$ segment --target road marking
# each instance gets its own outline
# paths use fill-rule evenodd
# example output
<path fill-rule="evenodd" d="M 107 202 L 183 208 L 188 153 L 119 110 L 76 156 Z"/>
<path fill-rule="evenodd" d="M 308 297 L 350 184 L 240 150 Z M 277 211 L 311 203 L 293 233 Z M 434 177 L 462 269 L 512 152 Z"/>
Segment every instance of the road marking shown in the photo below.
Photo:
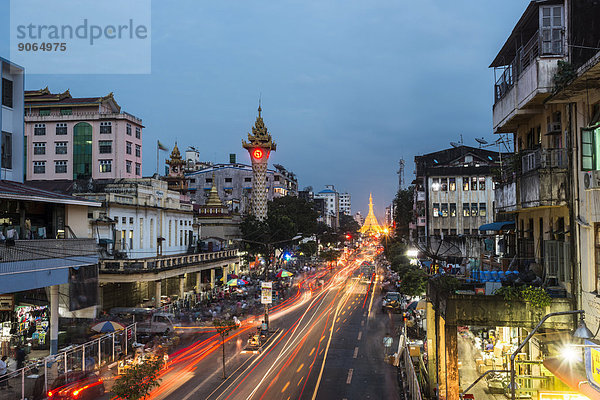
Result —
<path fill-rule="evenodd" d="M 346 317 L 343 322 L 344 324 L 347 320 L 347 319 Z"/>
<path fill-rule="evenodd" d="M 349 384 L 351 383 L 353 373 L 353 369 L 349 369 L 348 373 L 348 377 L 347 378 L 346 383 Z"/>
<path fill-rule="evenodd" d="M 362 331 L 359 331 L 358 338 L 356 339 L 360 341 L 362 337 Z"/>
<path fill-rule="evenodd" d="M 304 366 L 304 364 L 301 364 L 297 370 L 296 372 L 298 373 Z"/>
<path fill-rule="evenodd" d="M 323 341 L 325 338 L 325 336 L 322 336 L 319 342 Z"/>
<path fill-rule="evenodd" d="M 309 354 L 310 357 L 314 352 L 315 350 L 315 348 L 314 346 Z"/>
<path fill-rule="evenodd" d="M 353 357 L 355 360 L 357 357 L 359 348 L 357 347 L 355 347 Z"/>
<path fill-rule="evenodd" d="M 282 394 L 288 387 L 290 383 L 290 381 L 288 381 L 285 385 L 281 391 Z"/>
<path fill-rule="evenodd" d="M 303 376 L 298 382 L 297 387 L 298 385 L 299 387 L 302 382 L 304 378 Z"/>
<path fill-rule="evenodd" d="M 340 328 L 341 327 L 338 327 L 335 332 L 338 332 Z"/>

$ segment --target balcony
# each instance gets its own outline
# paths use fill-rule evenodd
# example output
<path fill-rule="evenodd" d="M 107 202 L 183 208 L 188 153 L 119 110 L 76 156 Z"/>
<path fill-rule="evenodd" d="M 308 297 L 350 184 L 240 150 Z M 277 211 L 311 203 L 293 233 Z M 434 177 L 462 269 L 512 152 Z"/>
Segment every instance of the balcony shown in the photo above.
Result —
<path fill-rule="evenodd" d="M 558 67 L 558 61 L 564 59 L 564 33 L 560 33 L 560 38 L 555 42 L 548 43 L 543 41 L 539 31 L 537 30 L 526 44 L 517 50 L 515 58 L 508 64 L 496 68 L 496 72 L 500 72 L 494 86 L 495 103 L 493 107 L 493 124 L 495 132 L 514 132 L 518 124 L 529 116 L 540 111 L 543 102 L 552 92 L 554 85 L 553 79 Z"/>
<path fill-rule="evenodd" d="M 226 250 L 222 251 L 194 254 L 184 254 L 172 256 L 154 257 L 137 259 L 117 260 L 104 260 L 100 261 L 100 276 L 102 282 L 124 282 L 140 280 L 155 280 L 158 273 L 163 278 L 171 277 L 180 275 L 190 272 L 195 272 L 205 269 L 219 267 L 214 264 L 227 264 L 227 261 L 239 262 L 239 255 L 238 250 Z"/>
<path fill-rule="evenodd" d="M 494 192 L 495 192 L 495 206 L 497 212 L 512 212 L 517 210 L 517 202 L 516 181 L 505 183 L 500 183 L 496 184 Z"/>
<path fill-rule="evenodd" d="M 522 175 L 519 180 L 519 192 L 521 208 L 525 208 L 545 206 L 557 206 L 566 205 L 567 197 L 566 193 L 568 174 L 568 157 L 565 149 L 540 149 L 527 153 L 522 157 Z"/>
<path fill-rule="evenodd" d="M 423 191 L 417 191 L 417 196 L 416 201 L 419 202 L 425 201 L 425 192 Z"/>

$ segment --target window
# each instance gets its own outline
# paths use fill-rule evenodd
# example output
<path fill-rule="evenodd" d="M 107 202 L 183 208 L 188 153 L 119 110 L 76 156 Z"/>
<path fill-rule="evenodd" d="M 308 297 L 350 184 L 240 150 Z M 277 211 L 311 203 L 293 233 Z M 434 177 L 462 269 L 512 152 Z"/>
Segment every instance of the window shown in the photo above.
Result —
<path fill-rule="evenodd" d="M 439 178 L 433 178 L 432 181 L 432 191 L 439 191 L 440 187 L 440 183 Z"/>
<path fill-rule="evenodd" d="M 450 229 L 450 235 L 455 235 L 453 236 L 457 235 L 457 229 Z"/>
<path fill-rule="evenodd" d="M 126 127 L 126 134 L 130 136 L 132 135 L 132 128 L 130 124 L 127 124 Z"/>
<path fill-rule="evenodd" d="M 140 218 L 139 220 L 140 224 L 139 228 L 140 238 L 140 248 L 143 248 L 143 237 L 144 229 L 143 218 Z"/>
<path fill-rule="evenodd" d="M 46 124 L 42 123 L 40 123 L 34 125 L 34 135 L 40 136 L 46 134 Z"/>
<path fill-rule="evenodd" d="M 67 142 L 55 142 L 55 154 L 67 154 Z"/>
<path fill-rule="evenodd" d="M 141 137 L 141 129 L 140 127 L 136 127 L 135 130 L 135 137 L 138 139 L 142 138 Z"/>
<path fill-rule="evenodd" d="M 484 177 L 480 177 L 478 178 L 479 184 L 479 190 L 485 190 L 486 183 L 485 182 L 486 178 Z"/>
<path fill-rule="evenodd" d="M 206 184 L 212 183 L 212 178 L 206 178 Z"/>
<path fill-rule="evenodd" d="M 58 135 L 67 135 L 67 124 L 65 123 L 57 123 L 56 125 L 56 129 L 55 134 Z"/>
<path fill-rule="evenodd" d="M 55 161 L 55 173 L 67 173 L 67 161 Z"/>
<path fill-rule="evenodd" d="M 456 191 L 456 178 L 449 178 L 449 191 Z"/>
<path fill-rule="evenodd" d="M 542 55 L 559 55 L 563 53 L 563 33 L 562 10 L 562 6 L 542 6 L 540 9 L 540 32 L 542 49 Z"/>
<path fill-rule="evenodd" d="M 38 155 L 42 155 L 46 154 L 45 150 L 46 146 L 46 143 L 44 142 L 34 142 L 34 154 Z"/>
<path fill-rule="evenodd" d="M 471 233 L 469 228 L 465 228 L 467 229 L 464 229 L 464 234 L 466 235 L 470 235 L 470 233 Z"/>
<path fill-rule="evenodd" d="M 178 245 L 183 246 L 183 232 L 184 231 L 180 230 L 179 237 L 180 240 L 179 241 L 180 244 Z"/>
<path fill-rule="evenodd" d="M 477 177 L 471 177 L 471 191 L 476 191 L 477 189 Z"/>
<path fill-rule="evenodd" d="M 171 224 L 172 226 L 172 222 L 170 219 L 168 222 L 168 246 L 170 247 L 172 244 L 171 237 L 172 233 L 172 229 Z"/>
<path fill-rule="evenodd" d="M 63 108 L 61 109 L 60 110 L 60 114 L 63 115 L 72 115 L 72 109 L 68 108 Z"/>
<path fill-rule="evenodd" d="M 457 210 L 456 203 L 450 203 L 449 206 L 449 213 L 450 217 L 456 217 L 457 215 Z"/>
<path fill-rule="evenodd" d="M 100 166 L 100 172 L 103 173 L 107 173 L 112 171 L 112 160 L 99 160 Z"/>
<path fill-rule="evenodd" d="M 154 246 L 154 219 L 150 219 L 150 248 L 153 248 Z"/>
<path fill-rule="evenodd" d="M 141 176 L 141 165 L 140 163 L 136 163 L 135 166 L 135 175 L 137 176 Z"/>
<path fill-rule="evenodd" d="M 129 224 L 133 224 L 134 223 L 134 219 L 135 218 L 131 217 L 129 219 Z"/>
<path fill-rule="evenodd" d="M 34 174 L 44 174 L 45 172 L 45 161 L 40 161 L 38 162 L 34 162 L 34 168 L 33 170 Z"/>
<path fill-rule="evenodd" d="M 232 178 L 225 178 L 225 183 L 232 183 Z"/>
<path fill-rule="evenodd" d="M 132 143 L 130 142 L 126 142 L 126 154 L 127 154 L 131 155 L 132 153 Z"/>
<path fill-rule="evenodd" d="M 244 177 L 244 182 L 251 182 L 251 178 L 250 177 L 246 177 L 245 179 Z"/>
<path fill-rule="evenodd" d="M 441 185 L 441 190 L 444 191 L 448 191 L 448 179 L 446 178 L 442 178 L 440 179 Z"/>
<path fill-rule="evenodd" d="M 108 134 L 112 133 L 112 123 L 110 122 L 104 121 L 106 122 L 100 122 L 100 134 Z"/>
<path fill-rule="evenodd" d="M 12 133 L 6 132 L 1 132 L 1 168 L 12 169 Z"/>
<path fill-rule="evenodd" d="M 133 249 L 133 230 L 129 230 L 129 246 L 130 250 Z"/>
<path fill-rule="evenodd" d="M 2 105 L 11 108 L 13 107 L 13 83 L 12 81 L 5 78 L 2 78 Z"/>
<path fill-rule="evenodd" d="M 433 217 L 437 217 L 440 216 L 440 212 L 439 203 L 433 203 Z"/>
<path fill-rule="evenodd" d="M 448 217 L 448 203 L 442 203 L 441 206 L 441 216 L 444 217 Z"/>
<path fill-rule="evenodd" d="M 600 127 L 595 129 L 582 129 L 581 134 L 582 149 L 581 152 L 582 170 L 586 171 L 593 170 L 600 170 Z"/>
<path fill-rule="evenodd" d="M 132 162 L 130 161 L 126 161 L 126 171 L 127 173 L 131 173 L 132 171 Z"/>
<path fill-rule="evenodd" d="M 49 109 L 40 109 L 39 111 L 39 115 L 42 116 L 49 116 L 51 114 L 51 110 Z"/>
<path fill-rule="evenodd" d="M 442 229 L 442 234 L 443 236 L 447 236 L 449 232 L 448 229 Z"/>
<path fill-rule="evenodd" d="M 471 203 L 471 215 L 472 217 L 476 217 L 478 214 L 478 204 L 476 203 Z"/>
<path fill-rule="evenodd" d="M 99 141 L 99 153 L 102 154 L 108 154 L 112 153 L 112 141 Z"/>
<path fill-rule="evenodd" d="M 73 145 L 72 149 L 73 155 L 73 163 L 72 167 L 73 171 L 73 179 L 86 179 L 91 177 L 92 173 L 92 155 L 93 151 L 92 144 L 92 127 L 89 123 L 83 122 L 79 122 L 73 128 Z"/>
<path fill-rule="evenodd" d="M 433 232 L 434 236 L 440 236 L 440 229 L 434 229 Z"/>
<path fill-rule="evenodd" d="M 479 215 L 483 217 L 487 216 L 486 215 L 486 203 L 479 203 Z"/>
<path fill-rule="evenodd" d="M 464 217 L 468 217 L 470 216 L 470 212 L 469 203 L 463 203 L 463 215 Z"/>
<path fill-rule="evenodd" d="M 126 217 L 122 217 L 121 219 L 121 223 L 124 224 L 126 224 L 127 220 L 127 219 Z"/>
<path fill-rule="evenodd" d="M 137 157 L 141 157 L 141 146 L 139 145 L 135 145 L 135 156 Z"/>
<path fill-rule="evenodd" d="M 469 191 L 469 178 L 467 177 L 463 177 L 463 191 Z"/>

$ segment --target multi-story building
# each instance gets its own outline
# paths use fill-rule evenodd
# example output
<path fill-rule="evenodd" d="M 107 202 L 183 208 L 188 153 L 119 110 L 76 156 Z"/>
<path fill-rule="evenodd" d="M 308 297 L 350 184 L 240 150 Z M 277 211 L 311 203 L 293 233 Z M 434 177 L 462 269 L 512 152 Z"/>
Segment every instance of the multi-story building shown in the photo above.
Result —
<path fill-rule="evenodd" d="M 415 200 L 416 223 L 417 233 L 412 235 L 416 240 L 417 246 L 434 259 L 460 262 L 462 258 L 479 257 L 479 227 L 493 221 L 494 197 L 492 169 L 499 166 L 501 153 L 465 146 L 460 146 L 415 157 L 416 171 Z"/>
<path fill-rule="evenodd" d="M 189 194 L 194 204 L 204 205 L 208 199 L 213 183 L 213 178 L 216 182 L 219 196 L 230 210 L 235 213 L 245 214 L 251 211 L 252 176 L 252 167 L 244 164 L 216 164 L 207 168 L 186 174 Z M 267 188 L 268 192 L 267 199 L 270 200 L 274 198 L 288 195 L 297 196 L 298 192 L 297 180 L 294 174 L 287 171 L 281 166 L 275 166 L 276 170 L 267 170 Z"/>
<path fill-rule="evenodd" d="M 135 178 L 142 176 L 142 120 L 128 113 L 122 111 L 111 93 L 103 97 L 73 98 L 68 90 L 62 93 L 51 93 L 47 88 L 25 92 L 25 100 L 26 180 L 61 180 Z"/>
<path fill-rule="evenodd" d="M 336 230 L 339 226 L 339 215 L 340 211 L 339 206 L 339 193 L 335 189 L 334 185 L 325 185 L 325 189 L 318 192 L 314 194 L 314 199 L 323 199 L 325 208 L 323 218 L 323 222 L 332 228 Z"/>
<path fill-rule="evenodd" d="M 73 318 L 95 318 L 97 301 L 98 256 L 96 243 L 90 236 L 91 232 L 87 217 L 89 212 L 101 204 L 95 202 L 41 190 L 22 183 L 24 175 L 23 150 L 23 91 L 24 69 L 4 59 L 0 59 L 2 98 L 0 124 L 2 132 L 2 164 L 0 188 L 0 296 L 2 307 L 0 314 L 0 353 L 9 355 L 9 349 L 17 344 L 27 344 L 33 348 L 48 349 L 56 353 L 58 345 L 59 316 Z"/>
<path fill-rule="evenodd" d="M 359 210 L 354 216 L 354 219 L 361 227 L 364 223 L 364 218 Z"/>
<path fill-rule="evenodd" d="M 348 216 L 352 216 L 351 207 L 351 195 L 348 193 L 340 193 L 339 196 L 339 212 L 344 214 Z"/>

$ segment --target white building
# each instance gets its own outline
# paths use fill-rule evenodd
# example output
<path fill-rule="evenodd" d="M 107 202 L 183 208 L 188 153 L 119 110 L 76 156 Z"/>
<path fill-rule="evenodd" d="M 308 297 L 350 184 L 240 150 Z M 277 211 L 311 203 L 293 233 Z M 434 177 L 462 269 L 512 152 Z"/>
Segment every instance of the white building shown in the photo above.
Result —
<path fill-rule="evenodd" d="M 195 244 L 197 233 L 193 233 L 193 214 L 192 205 L 180 201 L 180 193 L 167 189 L 167 182 L 150 178 L 132 180 L 120 180 L 114 183 L 110 183 L 101 188 L 102 193 L 86 193 L 77 195 L 103 203 L 102 209 L 95 211 L 92 220 L 94 236 L 100 244 L 105 245 L 107 253 L 103 257 L 118 256 L 134 259 L 157 256 L 166 256 L 186 253 L 189 247 Z"/>
<path fill-rule="evenodd" d="M 23 182 L 24 176 L 24 160 L 22 156 L 23 152 L 24 132 L 24 126 L 23 122 L 24 116 L 23 100 L 24 96 L 24 70 L 16 65 L 7 60 L 0 58 L 0 72 L 2 92 L 0 119 L 1 134 L 0 167 L 0 180 L 6 180 L 18 182 Z"/>
<path fill-rule="evenodd" d="M 339 193 L 335 190 L 334 185 L 326 185 L 325 189 L 315 194 L 314 197 L 316 199 L 323 199 L 325 203 L 324 206 L 324 222 L 329 226 L 335 229 L 339 226 Z"/>
<path fill-rule="evenodd" d="M 340 193 L 339 196 L 339 212 L 349 216 L 352 216 L 351 207 L 351 195 L 348 193 Z"/>

